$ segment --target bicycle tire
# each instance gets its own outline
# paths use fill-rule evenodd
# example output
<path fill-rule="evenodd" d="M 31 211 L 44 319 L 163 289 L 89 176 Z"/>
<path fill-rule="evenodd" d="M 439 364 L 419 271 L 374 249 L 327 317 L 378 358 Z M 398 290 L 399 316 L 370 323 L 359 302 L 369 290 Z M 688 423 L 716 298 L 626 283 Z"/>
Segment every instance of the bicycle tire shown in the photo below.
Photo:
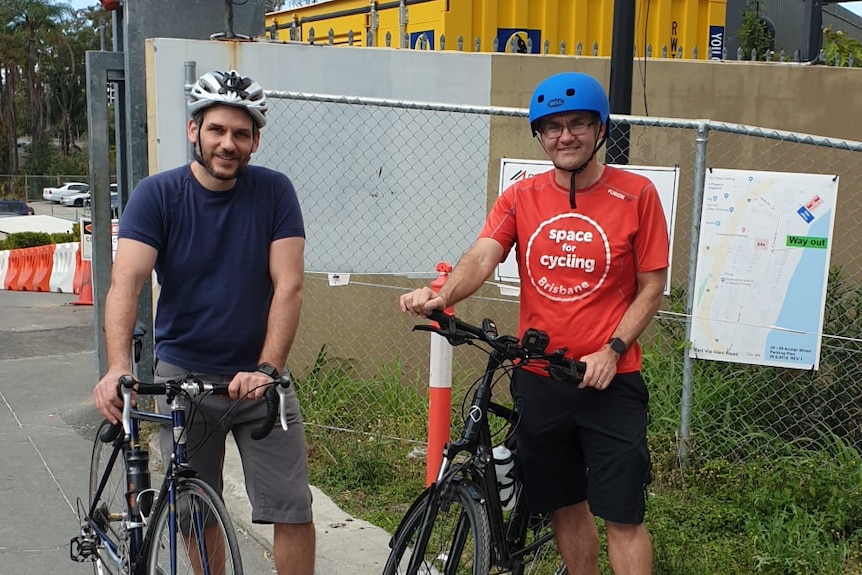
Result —
<path fill-rule="evenodd" d="M 419 550 L 414 547 L 429 504 L 431 491 L 427 489 L 410 509 L 391 540 L 391 551 L 384 568 L 384 575 L 404 575 L 411 558 L 417 551 L 423 555 L 422 563 L 416 575 L 487 575 L 490 568 L 490 529 L 486 508 L 470 493 L 473 489 L 460 483 L 450 483 L 444 488 L 447 492 L 431 518 L 432 530 L 425 549 Z"/>
<path fill-rule="evenodd" d="M 238 541 L 230 518 L 222 500 L 211 486 L 197 478 L 179 478 L 176 486 L 177 552 L 176 575 L 186 575 L 204 571 L 196 568 L 205 562 L 211 566 L 207 572 L 211 575 L 242 575 L 243 571 Z M 170 548 L 170 526 L 169 522 L 170 508 L 166 497 L 160 504 L 147 533 L 147 574 L 152 575 L 171 575 Z M 204 529 L 208 530 L 204 539 L 196 536 Z M 222 553 L 224 558 L 223 565 L 221 559 Z"/>
<path fill-rule="evenodd" d="M 527 562 L 521 563 L 518 571 L 519 575 L 538 575 L 549 572 L 549 565 L 556 565 L 556 569 L 553 571 L 554 575 L 568 575 L 567 569 L 559 553 L 553 537 L 544 543 L 539 545 L 532 553 Z M 552 533 L 552 525 L 549 517 L 532 516 L 527 544 L 533 544 Z"/>
<path fill-rule="evenodd" d="M 128 573 L 129 567 L 127 545 L 123 529 L 124 521 L 127 517 L 127 509 L 125 501 L 126 481 L 123 453 L 121 450 L 110 470 L 109 477 L 90 521 L 99 527 L 117 547 L 119 556 L 125 565 L 119 566 L 112 560 L 102 560 L 98 552 L 93 564 L 95 575 L 106 573 L 113 575 Z M 101 440 L 101 435 L 111 424 L 107 421 L 103 421 L 96 434 L 90 461 L 88 510 L 93 508 L 96 491 L 108 464 L 116 442 L 122 439 L 106 443 Z"/>

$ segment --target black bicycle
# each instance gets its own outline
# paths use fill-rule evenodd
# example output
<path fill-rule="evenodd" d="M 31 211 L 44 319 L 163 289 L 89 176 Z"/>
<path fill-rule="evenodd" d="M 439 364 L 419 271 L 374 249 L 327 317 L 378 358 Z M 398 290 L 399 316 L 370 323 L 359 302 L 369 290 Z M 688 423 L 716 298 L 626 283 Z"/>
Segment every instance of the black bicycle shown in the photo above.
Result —
<path fill-rule="evenodd" d="M 513 362 L 540 364 L 557 380 L 581 382 L 586 365 L 565 357 L 565 349 L 546 354 L 549 339 L 546 333 L 533 329 L 527 330 L 520 341 L 514 336 L 499 335 L 494 322 L 485 318 L 481 327 L 471 325 L 455 317 L 435 311 L 428 317 L 438 325 L 418 325 L 413 330 L 431 331 L 444 337 L 454 346 L 466 344 L 475 346 L 488 353 L 487 368 L 477 384 L 470 404 L 465 413 L 465 423 L 459 438 L 445 445 L 440 469 L 436 481 L 419 496 L 409 509 L 390 541 L 391 551 L 384 569 L 383 575 L 487 575 L 491 573 L 510 573 L 517 575 L 542 572 L 563 575 L 568 573 L 554 545 L 550 518 L 546 515 L 536 515 L 529 512 L 516 466 L 512 484 L 500 487 L 496 473 L 493 442 L 496 437 L 503 436 L 502 444 L 516 455 L 517 411 L 491 400 L 494 385 L 514 368 Z"/>
<path fill-rule="evenodd" d="M 191 376 L 161 384 L 136 382 L 132 377 L 124 376 L 119 385 L 124 402 L 122 424 L 113 425 L 104 420 L 95 438 L 90 465 L 88 507 L 81 510 L 81 533 L 70 541 L 71 560 L 78 562 L 93 561 L 95 574 L 152 575 L 241 575 L 243 571 L 237 537 L 222 499 L 213 488 L 199 478 L 188 463 L 185 428 L 187 411 L 193 398 L 206 394 L 227 395 L 227 384 L 205 384 Z M 140 421 L 172 426 L 174 434 L 173 449 L 160 489 L 151 488 L 148 452 L 142 443 Z M 267 415 L 251 436 L 256 439 L 264 438 L 272 430 L 277 414 L 286 430 L 285 392 L 291 384 L 290 375 L 285 371 L 266 392 Z M 132 396 L 135 391 L 142 395 L 165 395 L 172 411 L 169 415 L 132 408 Z"/>

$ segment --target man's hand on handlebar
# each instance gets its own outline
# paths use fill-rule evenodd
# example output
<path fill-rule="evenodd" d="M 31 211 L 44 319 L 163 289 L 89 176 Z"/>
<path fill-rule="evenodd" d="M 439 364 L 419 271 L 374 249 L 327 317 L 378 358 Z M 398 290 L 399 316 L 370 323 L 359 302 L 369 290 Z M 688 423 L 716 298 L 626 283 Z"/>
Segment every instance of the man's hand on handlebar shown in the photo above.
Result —
<path fill-rule="evenodd" d="M 414 316 L 418 316 L 427 317 L 430 312 L 435 309 L 442 310 L 446 309 L 446 303 L 444 299 L 428 287 L 423 287 L 402 295 L 400 298 L 400 307 L 402 312 L 409 313 Z"/>
<path fill-rule="evenodd" d="M 105 375 L 97 384 L 94 388 L 93 393 L 94 400 L 97 410 L 112 424 L 116 424 L 120 422 L 122 415 L 123 401 L 118 391 L 118 382 L 120 377 L 130 373 L 128 369 L 111 369 Z"/>
<path fill-rule="evenodd" d="M 261 372 L 256 371 L 254 372 L 238 372 L 229 384 L 229 397 L 233 400 L 241 399 L 256 400 L 262 398 L 267 390 L 273 382 L 273 379 Z"/>
<path fill-rule="evenodd" d="M 586 364 L 587 368 L 583 380 L 579 385 L 579 388 L 593 387 L 598 390 L 606 390 L 610 385 L 617 372 L 617 358 L 616 353 L 612 351 L 601 350 L 582 357 L 581 360 Z"/>

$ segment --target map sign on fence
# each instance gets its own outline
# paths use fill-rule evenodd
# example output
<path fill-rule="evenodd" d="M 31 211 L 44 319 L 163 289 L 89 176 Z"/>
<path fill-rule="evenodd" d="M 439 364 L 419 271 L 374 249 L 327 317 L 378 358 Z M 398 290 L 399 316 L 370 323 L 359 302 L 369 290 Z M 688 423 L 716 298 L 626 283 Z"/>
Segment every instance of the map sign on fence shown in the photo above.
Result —
<path fill-rule="evenodd" d="M 695 282 L 690 355 L 695 358 L 804 369 L 818 369 L 822 328 L 838 183 L 838 176 L 718 169 L 710 169 L 706 174 Z"/>

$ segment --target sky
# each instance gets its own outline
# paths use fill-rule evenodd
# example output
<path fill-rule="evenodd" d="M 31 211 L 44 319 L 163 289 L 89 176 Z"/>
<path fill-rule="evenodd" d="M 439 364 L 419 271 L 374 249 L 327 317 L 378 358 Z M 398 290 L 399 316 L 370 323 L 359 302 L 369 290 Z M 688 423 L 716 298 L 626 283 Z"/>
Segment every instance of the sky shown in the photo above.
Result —
<path fill-rule="evenodd" d="M 66 0 L 73 8 L 78 9 L 99 4 L 98 0 Z M 862 16 L 862 1 L 856 1 L 854 2 L 846 2 L 842 3 L 844 7 L 858 15 Z"/>

